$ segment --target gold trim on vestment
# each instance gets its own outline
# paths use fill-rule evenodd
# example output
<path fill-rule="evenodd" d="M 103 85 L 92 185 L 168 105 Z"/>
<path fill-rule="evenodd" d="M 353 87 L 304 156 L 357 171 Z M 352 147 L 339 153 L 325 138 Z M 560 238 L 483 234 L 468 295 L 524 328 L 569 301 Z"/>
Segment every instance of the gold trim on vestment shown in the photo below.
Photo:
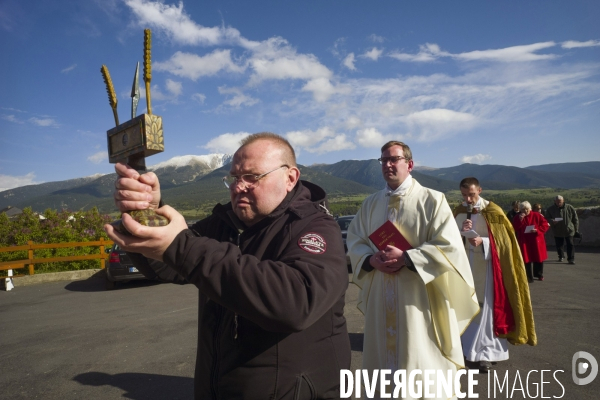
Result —
<path fill-rule="evenodd" d="M 537 344 L 537 339 L 529 290 L 523 261 L 521 253 L 512 224 L 499 206 L 490 201 L 486 207 L 482 208 L 481 213 L 485 219 L 493 237 L 496 250 L 500 263 L 502 278 L 506 292 L 513 314 L 515 326 L 508 334 L 497 335 L 501 338 L 506 338 L 512 345 L 527 344 L 534 346 Z M 452 211 L 455 217 L 459 214 L 467 212 L 465 205 L 460 205 Z"/>

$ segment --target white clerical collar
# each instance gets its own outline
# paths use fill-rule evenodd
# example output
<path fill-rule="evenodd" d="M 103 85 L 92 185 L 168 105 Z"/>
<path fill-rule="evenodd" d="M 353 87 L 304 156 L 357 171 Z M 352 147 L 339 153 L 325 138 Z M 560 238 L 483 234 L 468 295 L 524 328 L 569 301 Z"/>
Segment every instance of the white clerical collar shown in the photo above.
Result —
<path fill-rule="evenodd" d="M 386 196 L 397 195 L 405 195 L 405 194 L 411 186 L 412 184 L 412 176 L 409 174 L 402 184 L 397 188 L 394 190 L 389 187 L 390 186 L 386 184 Z"/>

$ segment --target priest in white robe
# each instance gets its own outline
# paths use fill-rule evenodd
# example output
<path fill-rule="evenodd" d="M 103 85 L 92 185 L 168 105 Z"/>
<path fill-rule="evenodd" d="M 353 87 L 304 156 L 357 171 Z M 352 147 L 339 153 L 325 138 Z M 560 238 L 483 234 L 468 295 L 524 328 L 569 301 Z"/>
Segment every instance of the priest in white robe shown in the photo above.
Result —
<path fill-rule="evenodd" d="M 387 183 L 386 188 L 370 196 L 365 200 L 348 230 L 347 243 L 353 269 L 353 282 L 360 287 L 358 307 L 365 315 L 363 358 L 363 369 L 371 370 L 378 369 L 406 370 L 407 376 L 413 369 L 451 371 L 453 375 L 464 366 L 460 336 L 479 311 L 471 270 L 450 208 L 443 194 L 421 186 L 410 174 L 413 167 L 412 155 L 408 146 L 401 142 L 392 141 L 382 147 L 381 163 L 383 176 Z M 380 251 L 368 237 L 389 219 L 413 248 L 404 251 L 391 245 Z M 436 393 L 438 382 L 434 380 L 431 392 Z M 412 397 L 407 394 L 407 398 L 424 398 L 425 396 Z"/>
<path fill-rule="evenodd" d="M 481 187 L 478 180 L 473 177 L 462 179 L 459 186 L 464 200 L 463 204 L 455 209 L 454 213 L 457 227 L 466 234 L 474 231 L 476 235 L 471 234 L 463 240 L 465 252 L 468 256 L 474 279 L 477 296 L 482 302 L 481 312 L 469 326 L 462 336 L 463 351 L 469 368 L 487 372 L 492 368 L 492 363 L 509 359 L 508 343 L 536 345 L 537 341 L 535 333 L 529 290 L 526 280 L 522 258 L 512 225 L 499 206 L 480 197 Z"/>

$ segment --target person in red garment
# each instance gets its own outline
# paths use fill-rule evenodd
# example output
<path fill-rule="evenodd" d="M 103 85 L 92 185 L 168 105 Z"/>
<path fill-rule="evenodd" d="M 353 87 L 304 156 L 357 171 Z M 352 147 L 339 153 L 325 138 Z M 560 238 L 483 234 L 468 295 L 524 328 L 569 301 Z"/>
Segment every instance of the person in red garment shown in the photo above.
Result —
<path fill-rule="evenodd" d="M 520 213 L 514 217 L 513 224 L 521 250 L 524 262 L 528 280 L 530 283 L 534 282 L 533 270 L 538 271 L 538 277 L 540 281 L 544 280 L 541 266 L 547 258 L 547 253 L 544 235 L 549 227 L 547 221 L 540 213 L 532 212 L 531 204 L 527 201 L 520 203 Z"/>

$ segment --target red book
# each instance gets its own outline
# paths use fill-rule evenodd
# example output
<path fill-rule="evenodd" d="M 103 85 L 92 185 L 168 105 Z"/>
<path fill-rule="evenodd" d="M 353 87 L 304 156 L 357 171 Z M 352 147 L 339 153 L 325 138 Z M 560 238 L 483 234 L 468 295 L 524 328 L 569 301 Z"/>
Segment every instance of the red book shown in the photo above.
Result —
<path fill-rule="evenodd" d="M 379 250 L 383 250 L 388 245 L 394 246 L 404 251 L 413 248 L 393 223 L 388 220 L 381 226 L 370 235 L 369 234 L 369 238 Z"/>

